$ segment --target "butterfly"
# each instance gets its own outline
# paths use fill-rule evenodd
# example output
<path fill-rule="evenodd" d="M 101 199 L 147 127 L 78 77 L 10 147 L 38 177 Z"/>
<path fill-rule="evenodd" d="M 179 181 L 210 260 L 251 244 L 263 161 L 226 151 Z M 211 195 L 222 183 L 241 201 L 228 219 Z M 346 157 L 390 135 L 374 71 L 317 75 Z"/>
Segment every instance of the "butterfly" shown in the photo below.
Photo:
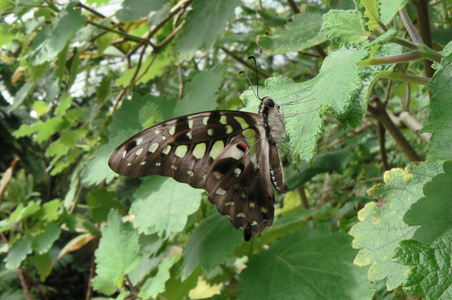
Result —
<path fill-rule="evenodd" d="M 115 149 L 108 161 L 110 168 L 116 173 L 131 177 L 139 177 L 151 175 L 159 175 L 171 177 L 178 181 L 207 191 L 209 199 L 222 215 L 227 215 L 233 226 L 244 230 L 244 240 L 248 241 L 273 223 L 274 215 L 274 198 L 273 185 L 279 193 L 285 193 L 288 188 L 277 146 L 285 140 L 284 117 L 278 104 L 270 97 L 257 97 L 261 101 L 258 114 L 247 112 L 222 110 L 197 113 L 176 118 L 153 126 L 128 139 Z"/>

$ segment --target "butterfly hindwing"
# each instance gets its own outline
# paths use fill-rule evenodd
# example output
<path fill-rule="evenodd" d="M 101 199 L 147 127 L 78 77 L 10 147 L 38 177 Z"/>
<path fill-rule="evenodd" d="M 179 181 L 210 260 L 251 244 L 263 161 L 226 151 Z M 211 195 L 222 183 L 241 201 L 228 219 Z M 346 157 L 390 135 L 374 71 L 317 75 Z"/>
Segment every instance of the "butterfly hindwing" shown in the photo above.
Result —
<path fill-rule="evenodd" d="M 213 164 L 207 177 L 206 189 L 208 193 L 210 201 L 215 204 L 218 210 L 221 214 L 229 216 L 231 222 L 235 228 L 243 228 L 245 232 L 245 239 L 248 240 L 253 235 L 260 234 L 264 228 L 269 226 L 273 223 L 274 209 L 274 197 L 270 175 L 268 149 L 269 145 L 266 140 L 263 126 L 251 126 L 233 138 L 225 149 L 217 158 Z"/>

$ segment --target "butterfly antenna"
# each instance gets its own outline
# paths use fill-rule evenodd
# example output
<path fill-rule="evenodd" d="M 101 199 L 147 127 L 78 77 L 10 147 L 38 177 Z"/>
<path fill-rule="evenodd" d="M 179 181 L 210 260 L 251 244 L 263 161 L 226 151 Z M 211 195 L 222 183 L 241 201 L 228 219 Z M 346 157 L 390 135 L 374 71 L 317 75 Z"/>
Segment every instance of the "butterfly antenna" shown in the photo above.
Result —
<path fill-rule="evenodd" d="M 256 91 L 252 87 L 253 90 L 253 92 L 257 99 L 261 100 L 260 101 L 264 100 L 259 96 L 258 89 L 258 78 L 257 65 L 256 60 L 254 56 L 249 56 L 248 59 L 253 59 L 255 64 L 256 80 Z M 239 74 L 245 74 L 249 82 L 251 87 L 253 86 L 251 81 L 248 75 L 245 71 L 240 71 Z"/>

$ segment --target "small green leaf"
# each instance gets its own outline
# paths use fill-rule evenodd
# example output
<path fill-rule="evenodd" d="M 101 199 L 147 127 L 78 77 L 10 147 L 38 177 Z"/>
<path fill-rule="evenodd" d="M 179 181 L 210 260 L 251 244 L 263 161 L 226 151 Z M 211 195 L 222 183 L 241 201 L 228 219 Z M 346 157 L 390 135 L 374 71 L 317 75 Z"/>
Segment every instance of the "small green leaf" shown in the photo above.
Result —
<path fill-rule="evenodd" d="M 353 264 L 353 259 L 357 252 L 350 247 L 350 238 L 343 232 L 330 233 L 324 230 L 309 228 L 304 229 L 287 234 L 270 246 L 268 250 L 264 250 L 259 254 L 253 256 L 247 264 L 247 268 L 242 271 L 237 289 L 240 293 L 237 299 L 241 300 L 248 299 L 370 299 L 374 292 L 372 284 L 366 280 L 365 275 L 366 270 Z"/>
<path fill-rule="evenodd" d="M 108 191 L 104 188 L 98 188 L 100 189 L 91 190 L 86 197 L 86 202 L 89 207 L 89 212 L 94 221 L 99 222 L 105 222 L 111 209 L 115 209 L 120 211 L 120 212 L 125 210 L 125 207 L 118 202 L 115 198 L 115 192 Z"/>
<path fill-rule="evenodd" d="M 37 272 L 40 277 L 41 282 L 44 282 L 47 277 L 50 273 L 52 269 L 52 257 L 49 253 L 45 253 L 41 255 L 39 254 L 35 254 L 34 257 L 34 264 L 36 268 Z"/>
<path fill-rule="evenodd" d="M 410 2 L 412 0 L 379 0 L 380 4 L 381 3 L 380 7 L 381 21 L 386 25 L 390 23 L 394 17 L 394 16 L 400 9 L 404 8 L 406 4 Z"/>
<path fill-rule="evenodd" d="M 181 255 L 169 255 L 162 260 L 158 267 L 158 271 L 156 275 L 146 280 L 138 295 L 146 299 L 154 299 L 159 294 L 165 291 L 165 282 L 170 278 L 170 274 L 169 270 L 180 256 Z"/>
<path fill-rule="evenodd" d="M 81 9 L 73 7 L 77 3 L 70 3 L 65 9 L 60 11 L 56 17 L 54 25 L 50 28 L 43 29 L 40 44 L 33 44 L 33 49 L 26 57 L 27 60 L 34 65 L 39 65 L 45 62 L 52 61 L 64 48 L 66 44 L 75 32 L 82 28 L 88 17 L 81 15 Z"/>
<path fill-rule="evenodd" d="M 452 217 L 452 206 L 450 202 L 450 197 L 452 194 L 452 185 L 450 184 L 452 181 L 452 162 L 448 161 L 443 164 L 443 173 L 437 175 L 429 182 L 424 187 L 424 191 L 425 197 L 420 199 L 415 203 L 411 207 L 404 216 L 404 221 L 411 226 L 420 226 L 413 235 L 413 239 L 423 243 L 430 243 L 452 228 L 451 215 Z"/>
<path fill-rule="evenodd" d="M 154 61 L 154 56 L 150 56 L 142 62 L 141 71 L 137 74 L 135 78 L 139 78 L 135 83 L 135 85 L 146 83 L 151 80 L 164 74 L 170 64 L 173 63 L 173 56 L 169 55 L 159 55 Z M 131 81 L 132 77 L 136 71 L 136 67 L 134 67 L 125 71 L 115 82 L 114 86 L 127 86 Z M 151 68 L 148 70 L 147 66 L 151 64 L 152 62 Z"/>
<path fill-rule="evenodd" d="M 151 0 L 153 1 L 145 0 L 124 0 L 121 5 L 123 7 L 116 12 L 116 17 L 121 21 L 125 22 L 130 21 L 134 21 L 140 18 L 145 17 L 149 15 L 151 11 L 155 11 L 160 9 L 164 4 L 168 2 L 168 0 Z"/>
<path fill-rule="evenodd" d="M 199 206 L 203 190 L 199 189 L 195 189 L 186 184 L 177 183 L 174 179 L 160 176 L 150 176 L 144 180 L 134 194 L 135 199 L 132 205 L 130 212 L 135 215 L 134 226 L 141 232 L 148 234 L 157 233 L 161 236 L 167 237 L 172 233 L 176 233 L 183 230 L 187 221 L 188 216 L 195 212 Z"/>
<path fill-rule="evenodd" d="M 8 109 L 8 113 L 18 108 L 29 94 L 34 86 L 34 82 L 27 82 L 19 89 L 14 97 L 13 104 L 12 103 Z M 24 123 L 21 127 L 21 128 L 26 125 Z"/>
<path fill-rule="evenodd" d="M 43 254 L 49 251 L 53 244 L 59 237 L 61 233 L 61 228 L 55 223 L 53 223 L 46 227 L 45 231 L 42 233 L 34 237 L 32 241 L 32 248 L 39 254 Z"/>
<path fill-rule="evenodd" d="M 116 289 L 122 286 L 124 276 L 134 269 L 141 260 L 138 254 L 140 249 L 138 233 L 133 229 L 130 222 L 123 223 L 119 215 L 113 209 L 108 216 L 108 221 L 104 228 L 99 244 L 99 248 L 95 251 L 96 261 L 96 272 L 97 276 L 93 279 L 93 288 L 98 291 L 105 294 L 110 295 L 114 293 Z"/>
<path fill-rule="evenodd" d="M 215 213 L 202 221 L 196 229 L 191 233 L 183 251 L 184 263 L 183 267 L 182 280 L 183 281 L 194 271 L 199 264 L 201 264 L 205 270 L 210 270 L 217 264 L 225 262 L 228 256 L 233 253 L 234 249 L 239 245 L 243 243 L 243 232 L 240 230 L 234 230 L 231 226 L 229 219 L 217 213 Z"/>
<path fill-rule="evenodd" d="M 384 178 L 385 184 L 377 184 L 369 190 L 368 194 L 380 203 L 374 202 L 367 203 L 363 209 L 359 211 L 358 216 L 360 222 L 352 227 L 350 233 L 354 238 L 352 247 L 356 249 L 361 249 L 355 259 L 355 264 L 362 266 L 370 265 L 368 276 L 370 280 L 376 281 L 386 279 L 387 288 L 391 290 L 402 284 L 406 277 L 407 267 L 393 262 L 391 258 L 400 241 L 412 238 L 417 228 L 404 223 L 402 219 L 412 204 L 424 196 L 422 189 L 427 182 L 431 181 L 434 176 L 442 171 L 442 163 L 424 163 L 417 166 L 412 164 L 407 166 L 405 170 L 399 169 L 393 169 L 385 173 Z"/>
<path fill-rule="evenodd" d="M 123 130 L 116 132 L 114 137 L 106 144 L 103 145 L 93 153 L 93 158 L 85 163 L 84 168 L 82 172 L 81 178 L 83 183 L 87 185 L 96 185 L 100 183 L 105 180 L 107 184 L 111 182 L 118 175 L 111 170 L 108 165 L 108 160 L 114 149 L 131 136 L 137 133 L 137 130 L 127 129 L 129 130 Z"/>
<path fill-rule="evenodd" d="M 379 18 L 380 14 L 379 7 L 380 3 L 379 0 L 360 0 L 356 1 L 356 6 L 358 10 L 360 10 L 363 15 L 364 23 L 365 28 L 366 26 L 366 30 L 370 32 L 377 28 L 379 24 Z"/>
<path fill-rule="evenodd" d="M 363 43 L 369 38 L 364 30 L 362 23 L 361 15 L 359 11 L 353 10 L 346 11 L 340 10 L 330 10 L 327 14 L 323 15 L 323 20 L 322 31 L 327 35 L 330 40 L 335 40 L 340 43 L 343 43 L 348 46 L 356 46 Z"/>
<path fill-rule="evenodd" d="M 293 21 L 288 23 L 286 27 L 282 29 L 277 29 L 268 35 L 258 35 L 257 44 L 263 48 L 265 53 L 269 55 L 283 54 L 298 51 L 318 45 L 326 40 L 326 36 L 320 31 L 322 24 L 322 15 L 325 12 L 312 6 L 302 13 L 294 16 Z"/>
<path fill-rule="evenodd" d="M 42 221 L 51 222 L 58 220 L 59 216 L 59 211 L 61 203 L 60 199 L 55 199 L 53 200 L 45 203 L 36 214 L 33 215 L 33 219 L 36 220 Z"/>
<path fill-rule="evenodd" d="M 9 269 L 13 270 L 19 267 L 23 260 L 25 260 L 25 259 L 27 255 L 32 253 L 32 250 L 31 245 L 32 239 L 31 237 L 27 235 L 13 244 L 9 250 L 5 260 L 6 262 L 6 268 Z"/>
<path fill-rule="evenodd" d="M 415 296 L 424 297 L 428 300 L 444 300 L 452 298 L 452 285 L 451 281 L 452 275 L 452 267 L 450 262 L 452 261 L 452 231 L 449 230 L 437 240 L 430 245 L 421 243 L 414 240 L 408 240 L 400 242 L 400 247 L 395 250 L 393 260 L 410 267 L 410 272 L 407 279 L 403 285 L 403 289 L 408 293 Z"/>
<path fill-rule="evenodd" d="M 235 8 L 241 4 L 241 0 L 218 0 L 214 1 L 208 0 L 198 0 L 193 4 L 193 8 L 189 13 L 183 28 L 175 40 L 176 45 L 174 51 L 180 52 L 177 62 L 181 62 L 192 58 L 195 51 L 201 48 L 207 51 L 213 46 L 217 37 L 223 35 L 226 22 L 233 19 Z"/>
<path fill-rule="evenodd" d="M 36 100 L 33 104 L 32 110 L 33 109 L 35 111 L 38 116 L 42 116 L 44 114 L 48 111 L 48 107 L 44 101 Z"/>

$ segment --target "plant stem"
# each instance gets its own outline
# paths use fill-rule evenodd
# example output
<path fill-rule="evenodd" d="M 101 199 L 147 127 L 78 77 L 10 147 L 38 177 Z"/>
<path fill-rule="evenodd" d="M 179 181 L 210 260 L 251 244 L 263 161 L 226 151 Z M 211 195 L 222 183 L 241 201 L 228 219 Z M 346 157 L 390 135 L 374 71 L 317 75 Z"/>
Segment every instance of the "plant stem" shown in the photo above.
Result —
<path fill-rule="evenodd" d="M 416 84 L 425 85 L 431 80 L 431 78 L 414 76 L 410 75 L 397 73 L 390 71 L 383 71 L 378 74 L 379 79 L 380 78 L 385 78 L 407 82 Z"/>
<path fill-rule="evenodd" d="M 389 132 L 396 142 L 402 149 L 410 161 L 414 162 L 415 161 L 421 161 L 421 159 L 414 149 L 405 137 L 391 119 L 386 109 L 383 104 L 378 97 L 374 97 L 370 100 L 374 103 L 376 103 L 375 107 L 371 105 L 368 106 L 368 110 L 374 117 L 378 119 L 387 131 Z"/>

